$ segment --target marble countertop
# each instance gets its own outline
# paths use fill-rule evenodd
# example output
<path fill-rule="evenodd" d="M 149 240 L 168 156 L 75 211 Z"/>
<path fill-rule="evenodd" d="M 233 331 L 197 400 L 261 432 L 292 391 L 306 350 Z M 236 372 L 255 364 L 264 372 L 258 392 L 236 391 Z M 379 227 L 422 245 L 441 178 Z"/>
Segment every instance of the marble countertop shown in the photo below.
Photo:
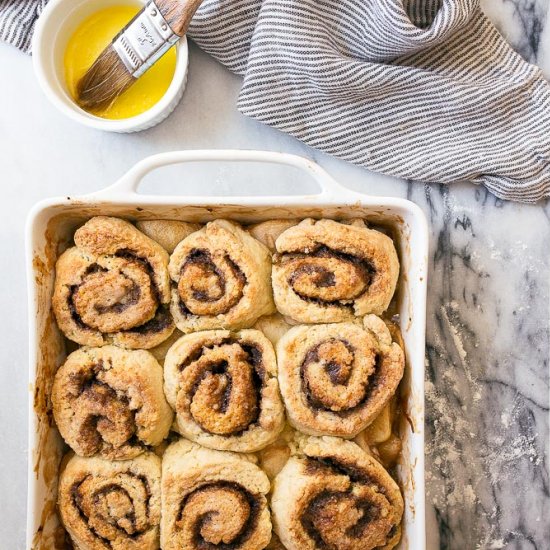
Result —
<path fill-rule="evenodd" d="M 449 187 L 408 182 L 371 173 L 308 148 L 292 138 L 240 115 L 234 107 L 241 80 L 191 45 L 189 85 L 181 103 L 171 117 L 156 128 L 134 135 L 111 135 L 83 128 L 64 118 L 45 100 L 34 79 L 30 58 L 5 45 L 0 45 L 1 84 L 0 89 L 0 177 L 3 200 L 1 251 L 3 279 L 0 301 L 6 314 L 0 317 L 4 351 L 0 376 L 0 436 L 4 442 L 0 460 L 3 512 L 0 518 L 0 546 L 12 549 L 24 548 L 26 492 L 28 367 L 27 362 L 26 290 L 23 240 L 25 219 L 30 206 L 43 197 L 91 192 L 112 183 L 143 156 L 162 151 L 191 148 L 252 148 L 291 152 L 314 159 L 347 187 L 373 194 L 406 197 L 421 205 L 429 220 L 431 235 L 426 362 L 426 456 L 428 549 L 550 549 L 549 457 L 550 239 L 550 203 L 532 206 L 501 202 L 480 188 L 464 184 Z M 550 7 L 545 0 L 487 0 L 481 3 L 505 36 L 522 55 L 541 66 L 550 79 Z M 237 190 L 220 179 L 207 191 L 212 194 L 259 193 L 289 193 L 288 184 L 251 181 Z M 189 192 L 205 194 L 200 184 L 185 183 Z"/>

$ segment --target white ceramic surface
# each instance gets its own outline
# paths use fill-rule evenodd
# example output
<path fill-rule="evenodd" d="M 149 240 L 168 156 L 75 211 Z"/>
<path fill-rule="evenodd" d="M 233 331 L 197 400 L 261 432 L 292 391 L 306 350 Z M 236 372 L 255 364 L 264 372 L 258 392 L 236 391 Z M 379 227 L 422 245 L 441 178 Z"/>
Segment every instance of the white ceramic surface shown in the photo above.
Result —
<path fill-rule="evenodd" d="M 33 60 L 35 75 L 42 89 L 50 101 L 65 115 L 77 122 L 99 130 L 123 133 L 135 132 L 151 128 L 165 119 L 175 108 L 182 96 L 186 85 L 188 66 L 188 53 L 187 38 L 182 38 L 177 45 L 177 60 L 173 79 L 168 89 L 160 101 L 148 110 L 136 116 L 124 119 L 110 120 L 95 116 L 81 109 L 70 96 L 65 81 L 63 59 L 67 43 L 74 31 L 85 18 L 102 9 L 114 5 L 136 5 L 136 3 L 145 3 L 144 0 L 51 0 L 47 5 L 37 23 L 33 39 Z"/>
<path fill-rule="evenodd" d="M 397 244 L 400 252 L 401 266 L 399 317 L 407 354 L 407 364 L 404 378 L 407 422 L 403 419 L 401 430 L 403 449 L 398 469 L 398 475 L 405 499 L 404 529 L 400 546 L 401 550 L 423 550 L 425 546 L 424 483 L 424 361 L 428 243 L 428 231 L 425 216 L 415 204 L 404 199 L 373 197 L 349 190 L 339 184 L 319 166 L 304 158 L 281 153 L 254 151 L 210 151 L 206 150 L 165 153 L 144 159 L 117 182 L 104 190 L 82 197 L 49 199 L 38 204 L 29 215 L 27 229 L 27 271 L 29 285 L 30 389 L 32 395 L 37 395 L 37 380 L 46 381 L 43 374 L 47 361 L 57 362 L 59 358 L 44 359 L 46 348 L 54 349 L 56 335 L 48 329 L 51 287 L 54 277 L 52 258 L 47 249 L 51 239 L 56 243 L 70 238 L 74 227 L 95 214 L 125 216 L 134 219 L 161 218 L 204 222 L 214 218 L 227 217 L 246 223 L 285 217 L 328 217 L 345 218 L 364 217 L 377 223 L 388 223 L 399 236 Z M 136 192 L 143 178 L 153 171 L 166 166 L 187 163 L 198 163 L 200 168 L 208 162 L 225 163 L 254 163 L 257 176 L 263 174 L 263 164 L 276 164 L 300 170 L 304 179 L 309 176 L 319 187 L 311 195 L 223 197 L 142 195 Z M 54 499 L 55 481 L 50 478 L 58 445 L 44 446 L 51 436 L 44 437 L 44 429 L 30 399 L 29 418 L 29 480 L 27 546 L 31 550 L 38 529 L 47 542 L 55 526 L 52 521 L 45 521 L 43 511 Z M 46 340 L 42 334 L 52 334 Z M 194 177 L 204 179 L 200 173 Z"/>

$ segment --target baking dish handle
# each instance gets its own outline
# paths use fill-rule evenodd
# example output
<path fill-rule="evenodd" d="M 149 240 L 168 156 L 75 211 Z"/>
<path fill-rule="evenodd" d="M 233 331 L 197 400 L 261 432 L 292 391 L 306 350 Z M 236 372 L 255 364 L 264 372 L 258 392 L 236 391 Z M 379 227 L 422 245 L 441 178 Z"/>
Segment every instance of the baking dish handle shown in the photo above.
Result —
<path fill-rule="evenodd" d="M 209 162 L 213 161 L 232 162 L 254 162 L 284 165 L 300 169 L 313 178 L 320 188 L 320 193 L 308 195 L 308 197 L 317 198 L 338 195 L 339 199 L 344 195 L 360 196 L 361 195 L 339 184 L 323 169 L 315 163 L 303 157 L 285 153 L 267 151 L 245 150 L 188 150 L 162 153 L 147 157 L 136 164 L 114 184 L 100 191 L 87 195 L 96 199 L 113 201 L 117 199 L 122 200 L 128 200 L 128 195 L 136 195 L 138 187 L 145 176 L 154 170 L 165 166 L 189 162 Z M 261 196 L 262 200 L 268 201 L 273 199 L 267 196 Z M 296 200 L 297 196 L 286 197 L 289 201 Z M 215 200 L 219 197 L 209 197 L 209 200 Z M 239 197 L 232 197 L 233 202 Z M 278 196 L 279 201 L 284 197 Z"/>

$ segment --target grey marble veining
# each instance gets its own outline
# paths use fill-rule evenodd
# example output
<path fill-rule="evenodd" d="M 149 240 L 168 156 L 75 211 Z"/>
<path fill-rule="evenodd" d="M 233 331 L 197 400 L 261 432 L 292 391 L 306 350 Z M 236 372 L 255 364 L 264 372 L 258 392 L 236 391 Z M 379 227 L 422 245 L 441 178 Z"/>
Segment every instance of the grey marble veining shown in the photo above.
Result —
<path fill-rule="evenodd" d="M 547 242 L 550 237 L 550 205 L 522 206 L 500 201 L 480 189 L 434 186 L 422 188 L 410 184 L 408 196 L 423 206 L 429 217 L 432 236 L 427 332 L 426 460 L 429 547 L 460 549 L 550 549 L 549 424 L 550 258 Z M 550 73 L 550 6 L 543 0 L 492 0 L 482 3 L 486 12 L 516 49 L 528 60 L 539 65 L 547 77 Z"/>
<path fill-rule="evenodd" d="M 518 52 L 526 59 L 533 63 L 541 62 L 541 55 L 547 33 L 546 27 L 549 14 L 547 0 L 482 0 L 481 4 L 486 14 L 491 18 L 502 33 Z"/>
<path fill-rule="evenodd" d="M 426 366 L 426 455 L 428 549 L 433 550 L 550 549 L 549 429 L 550 283 L 550 204 L 530 206 L 501 202 L 480 188 L 465 184 L 448 187 L 409 182 L 374 174 L 314 151 L 283 134 L 239 115 L 234 107 L 241 80 L 192 46 L 188 89 L 181 104 L 164 124 L 141 134 L 122 136 L 104 134 L 76 126 L 54 110 L 36 87 L 30 60 L 9 47 L 0 45 L 0 69 L 8 76 L 0 87 L 0 145 L 2 204 L 0 251 L 3 275 L 0 302 L 8 313 L 0 317 L 4 348 L 0 380 L 0 436 L 3 441 L 0 464 L 1 505 L 0 548 L 24 548 L 27 437 L 26 432 L 27 369 L 26 292 L 23 271 L 23 223 L 29 207 L 42 197 L 90 192 L 110 184 L 144 155 L 180 148 L 223 147 L 261 148 L 299 153 L 318 162 L 346 186 L 369 193 L 407 197 L 421 205 L 429 218 L 431 237 Z M 512 45 L 550 78 L 550 3 L 546 0 L 484 0 L 481 5 Z M 284 180 L 269 189 L 264 182 L 250 181 L 243 192 L 288 193 Z M 223 181 L 215 181 L 208 191 L 214 195 L 234 191 Z M 186 192 L 204 193 L 204 184 L 185 183 Z"/>
<path fill-rule="evenodd" d="M 549 295 L 548 280 L 550 259 L 546 242 L 550 236 L 549 207 L 520 207 L 498 201 L 481 191 L 471 194 L 462 189 L 433 187 L 424 189 L 412 188 L 411 198 L 424 204 L 431 221 L 432 237 L 427 331 L 426 392 L 428 536 L 431 548 L 483 549 L 498 548 L 549 548 L 550 518 L 548 466 L 548 387 Z"/>

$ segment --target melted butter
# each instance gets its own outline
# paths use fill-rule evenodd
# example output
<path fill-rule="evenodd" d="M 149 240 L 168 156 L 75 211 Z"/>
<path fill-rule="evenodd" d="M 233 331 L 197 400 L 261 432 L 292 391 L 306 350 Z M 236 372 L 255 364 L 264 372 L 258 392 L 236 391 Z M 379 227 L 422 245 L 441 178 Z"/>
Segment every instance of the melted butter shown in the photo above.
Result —
<path fill-rule="evenodd" d="M 76 87 L 79 80 L 103 50 L 109 45 L 116 34 L 143 8 L 139 5 L 134 6 L 123 5 L 111 7 L 98 11 L 83 21 L 71 37 L 68 43 L 64 58 L 65 76 L 68 89 L 72 97 L 76 98 Z M 173 47 L 159 60 L 132 86 L 115 100 L 111 106 L 104 110 L 92 114 L 109 119 L 122 119 L 132 117 L 142 113 L 154 106 L 163 96 L 170 85 L 174 74 L 176 62 L 176 48 Z"/>

